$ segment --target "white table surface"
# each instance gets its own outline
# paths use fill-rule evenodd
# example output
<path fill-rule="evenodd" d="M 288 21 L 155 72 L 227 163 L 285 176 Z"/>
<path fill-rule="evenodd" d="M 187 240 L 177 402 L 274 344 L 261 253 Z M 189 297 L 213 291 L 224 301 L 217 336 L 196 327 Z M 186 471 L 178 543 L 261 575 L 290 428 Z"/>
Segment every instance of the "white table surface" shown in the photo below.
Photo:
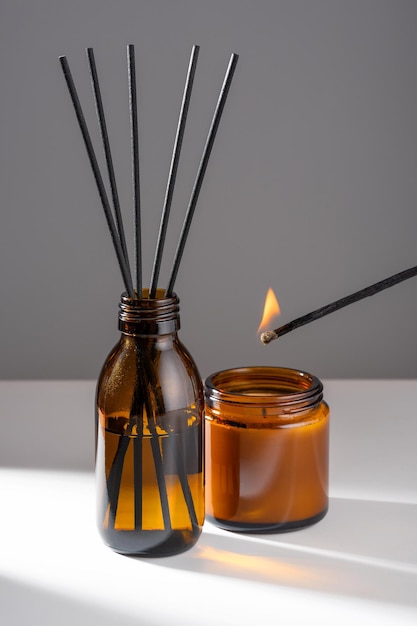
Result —
<path fill-rule="evenodd" d="M 417 625 L 417 380 L 378 381 L 324 380 L 326 399 L 331 407 L 330 508 L 326 517 L 314 526 L 296 532 L 271 535 L 242 535 L 221 531 L 207 522 L 197 546 L 182 555 L 158 559 L 122 557 L 104 546 L 95 529 L 93 463 L 94 381 L 0 382 L 0 621 L 1 625 L 118 626 L 147 625 L 211 626 L 280 625 Z"/>

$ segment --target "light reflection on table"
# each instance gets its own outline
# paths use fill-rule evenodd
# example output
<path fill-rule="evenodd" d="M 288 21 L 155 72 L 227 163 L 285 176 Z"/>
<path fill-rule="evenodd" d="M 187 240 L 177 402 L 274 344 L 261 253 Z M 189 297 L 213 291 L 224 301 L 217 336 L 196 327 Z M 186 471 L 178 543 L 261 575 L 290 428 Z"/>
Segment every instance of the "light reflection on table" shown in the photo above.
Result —
<path fill-rule="evenodd" d="M 353 624 L 409 626 L 417 624 L 417 460 L 414 449 L 417 438 L 417 422 L 414 409 L 417 392 L 416 381 L 330 381 L 324 386 L 332 409 L 330 510 L 326 517 L 314 526 L 292 533 L 268 535 L 241 535 L 223 531 L 207 523 L 195 548 L 179 556 L 160 559 L 125 558 L 104 547 L 95 529 L 93 471 L 75 471 L 80 450 L 67 450 L 51 462 L 48 451 L 57 434 L 71 447 L 77 444 L 76 432 L 90 417 L 94 383 L 0 383 L 1 407 L 0 414 L 0 615 L 4 624 L 40 624 L 122 626 L 165 624 L 184 626 L 268 624 Z M 41 421 L 41 435 L 35 446 L 21 440 L 22 431 L 36 438 L 36 406 L 44 406 L 53 399 Z M 91 429 L 85 451 L 80 469 L 87 467 L 94 437 Z M 51 430 L 47 427 L 51 418 L 61 417 Z M 384 389 L 384 406 L 375 401 Z M 68 424 L 74 425 L 75 433 L 68 433 Z M 30 398 L 32 411 L 26 409 Z M 391 427 L 395 416 L 396 430 Z"/>

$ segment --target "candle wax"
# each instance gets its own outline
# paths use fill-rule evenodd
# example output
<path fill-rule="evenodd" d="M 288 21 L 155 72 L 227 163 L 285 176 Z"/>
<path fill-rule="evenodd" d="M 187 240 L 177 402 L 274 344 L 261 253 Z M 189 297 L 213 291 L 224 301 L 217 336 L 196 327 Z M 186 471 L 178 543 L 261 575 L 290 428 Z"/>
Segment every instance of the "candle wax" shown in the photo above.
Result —
<path fill-rule="evenodd" d="M 208 517 L 240 524 L 249 528 L 251 524 L 284 525 L 314 518 L 327 510 L 328 494 L 328 406 L 324 402 L 318 407 L 312 408 L 291 419 L 263 420 L 262 415 L 249 422 L 242 407 L 237 405 L 233 421 L 225 420 L 207 407 L 206 413 L 206 512 Z M 239 411 L 242 411 L 242 420 L 239 424 Z"/>

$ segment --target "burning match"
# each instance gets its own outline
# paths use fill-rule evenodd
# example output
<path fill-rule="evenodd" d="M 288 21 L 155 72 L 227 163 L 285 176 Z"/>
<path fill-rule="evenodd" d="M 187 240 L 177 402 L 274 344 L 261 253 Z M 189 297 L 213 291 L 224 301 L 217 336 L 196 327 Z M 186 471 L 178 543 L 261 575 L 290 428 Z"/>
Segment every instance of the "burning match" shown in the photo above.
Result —
<path fill-rule="evenodd" d="M 302 326 L 325 316 L 362 299 L 368 297 L 417 275 L 417 265 L 411 268 L 398 273 L 381 281 L 340 299 L 294 320 L 276 329 L 263 332 L 259 337 L 264 344 L 268 344 L 272 341 Z"/>

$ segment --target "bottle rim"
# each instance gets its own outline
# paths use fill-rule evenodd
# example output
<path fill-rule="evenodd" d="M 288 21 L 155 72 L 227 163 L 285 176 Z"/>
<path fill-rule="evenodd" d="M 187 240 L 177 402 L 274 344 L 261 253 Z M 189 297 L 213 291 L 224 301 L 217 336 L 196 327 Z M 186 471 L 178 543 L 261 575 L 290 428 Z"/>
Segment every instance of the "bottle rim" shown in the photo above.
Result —
<path fill-rule="evenodd" d="M 119 306 L 119 329 L 126 334 L 139 335 L 155 335 L 168 334 L 180 328 L 179 308 L 179 297 L 174 293 L 168 297 L 164 297 L 165 289 L 157 289 L 156 298 L 149 298 L 149 289 L 143 289 L 142 294 L 142 298 L 131 298 L 126 292 L 121 295 Z"/>

